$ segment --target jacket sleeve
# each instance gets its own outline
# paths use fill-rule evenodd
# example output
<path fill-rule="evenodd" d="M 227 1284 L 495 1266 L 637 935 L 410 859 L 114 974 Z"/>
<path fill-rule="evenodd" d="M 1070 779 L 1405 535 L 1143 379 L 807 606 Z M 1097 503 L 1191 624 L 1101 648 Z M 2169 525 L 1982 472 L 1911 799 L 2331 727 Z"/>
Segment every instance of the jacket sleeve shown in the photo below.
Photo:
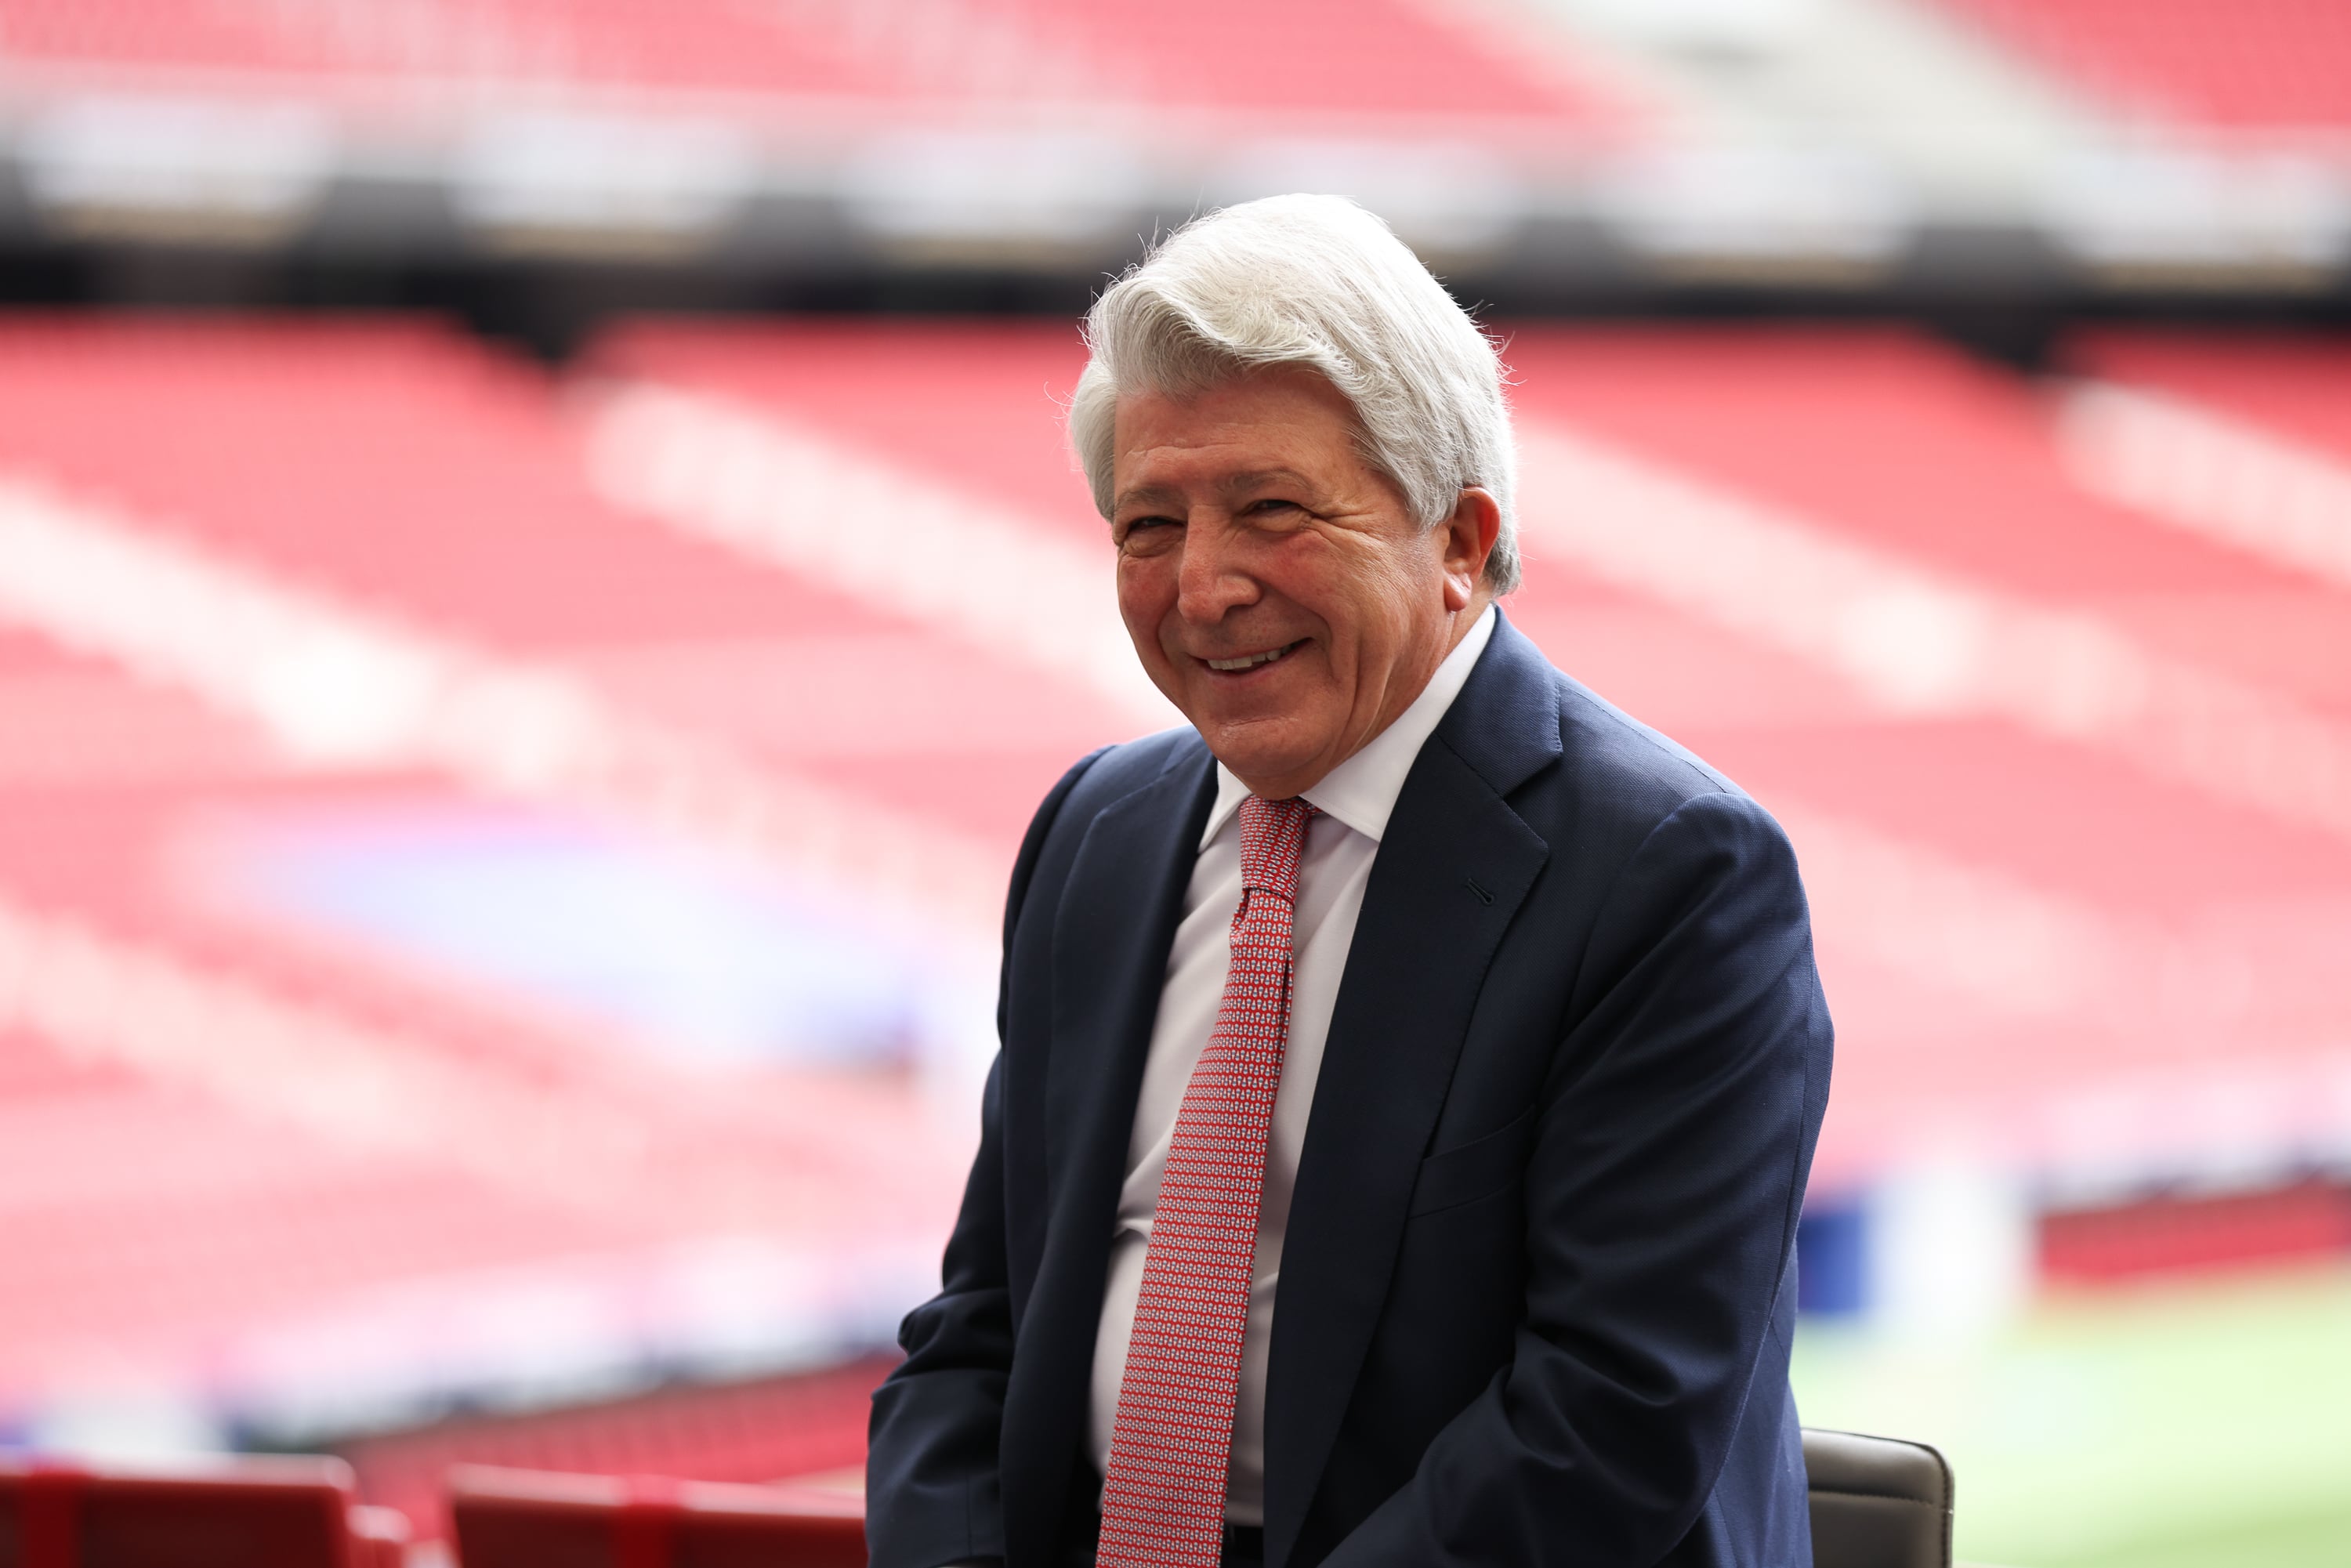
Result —
<path fill-rule="evenodd" d="M 1814 966 L 1805 903 L 1791 847 L 1769 815 L 1740 795 L 1711 794 L 1690 800 L 1657 824 L 1616 875 L 1581 962 L 1563 1039 L 1552 1061 L 1525 1182 L 1525 1300 L 1510 1364 L 1433 1439 L 1412 1479 L 1371 1513 L 1326 1559 L 1332 1568 L 1556 1563 L 1646 1568 L 1674 1550 L 1708 1501 L 1753 1392 L 1759 1419 L 1779 1419 L 1785 1399 L 1785 1333 L 1794 1228 L 1827 1092 L 1831 1030 Z"/>
<path fill-rule="evenodd" d="M 867 1533 L 871 1568 L 929 1568 L 1003 1557 L 998 1446 L 1014 1343 L 1005 1235 L 1002 1126 L 1003 1061 L 1001 1049 L 983 1090 L 980 1144 L 943 1261 L 941 1291 L 904 1318 L 898 1339 L 906 1356 L 875 1393 L 870 1422 L 867 1469 Z M 1049 793 L 1027 831 L 1014 868 L 1008 899 L 998 1016 L 1000 1048 L 1008 1012 L 1013 939 L 1045 841 L 1070 793 L 1101 752 L 1081 760 Z"/>

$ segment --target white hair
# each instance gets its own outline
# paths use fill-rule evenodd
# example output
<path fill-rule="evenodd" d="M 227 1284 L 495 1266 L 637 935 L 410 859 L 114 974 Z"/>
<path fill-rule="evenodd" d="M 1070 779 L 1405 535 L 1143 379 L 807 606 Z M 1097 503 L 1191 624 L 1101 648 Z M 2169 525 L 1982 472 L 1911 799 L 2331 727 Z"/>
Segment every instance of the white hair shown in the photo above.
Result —
<path fill-rule="evenodd" d="M 1486 564 L 1485 580 L 1498 594 L 1516 588 L 1520 575 L 1514 502 L 1516 458 L 1496 348 L 1411 251 L 1373 214 L 1345 197 L 1292 193 L 1231 206 L 1188 222 L 1113 283 L 1092 306 L 1083 331 L 1091 354 L 1068 413 L 1071 438 L 1103 517 L 1113 511 L 1114 410 L 1120 396 L 1144 389 L 1188 398 L 1259 367 L 1299 364 L 1322 374 L 1354 408 L 1361 455 L 1403 491 L 1411 516 L 1426 528 L 1452 517 L 1464 487 L 1483 486 L 1499 505 L 1501 528 Z"/>

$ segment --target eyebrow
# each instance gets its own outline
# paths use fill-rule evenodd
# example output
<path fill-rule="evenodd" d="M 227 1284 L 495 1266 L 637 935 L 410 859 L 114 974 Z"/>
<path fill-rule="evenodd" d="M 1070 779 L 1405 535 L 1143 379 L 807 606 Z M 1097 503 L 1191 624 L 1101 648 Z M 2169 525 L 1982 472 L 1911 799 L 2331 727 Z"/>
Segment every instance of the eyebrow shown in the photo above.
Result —
<path fill-rule="evenodd" d="M 1319 486 L 1295 470 L 1279 466 L 1248 471 L 1228 476 L 1216 486 L 1220 494 L 1230 496 L 1270 485 L 1289 485 L 1312 495 L 1320 495 Z M 1165 486 L 1152 485 L 1134 487 L 1115 497 L 1113 509 L 1115 514 L 1135 505 L 1165 505 L 1180 497 L 1180 491 Z"/>
<path fill-rule="evenodd" d="M 1292 486 L 1311 493 L 1318 493 L 1318 487 L 1303 475 L 1285 467 L 1275 467 L 1248 472 L 1231 476 L 1219 486 L 1227 495 L 1270 484 Z"/>
<path fill-rule="evenodd" d="M 1165 486 L 1142 486 L 1121 493 L 1113 498 L 1113 513 L 1122 512 L 1132 505 L 1162 505 L 1176 497 L 1179 493 Z"/>

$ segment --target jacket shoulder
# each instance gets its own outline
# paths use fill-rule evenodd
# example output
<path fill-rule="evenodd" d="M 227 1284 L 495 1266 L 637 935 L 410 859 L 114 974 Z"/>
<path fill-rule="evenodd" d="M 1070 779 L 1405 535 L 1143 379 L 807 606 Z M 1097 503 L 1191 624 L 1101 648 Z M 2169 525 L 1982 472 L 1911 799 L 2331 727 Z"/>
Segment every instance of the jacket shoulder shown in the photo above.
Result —
<path fill-rule="evenodd" d="M 1047 794 L 1031 819 L 1017 859 L 1007 915 L 1008 936 L 1033 880 L 1058 881 L 1091 822 L 1110 805 L 1205 754 L 1205 747 L 1195 731 L 1186 727 L 1099 748 L 1077 761 Z"/>
<path fill-rule="evenodd" d="M 1066 782 L 1065 799 L 1059 802 L 1059 814 L 1063 821 L 1082 824 L 1116 800 L 1155 781 L 1172 768 L 1196 759 L 1206 749 L 1196 732 L 1186 727 L 1102 747 L 1081 761 Z"/>
<path fill-rule="evenodd" d="M 1569 676 L 1553 670 L 1562 746 L 1559 789 L 1549 804 L 1583 840 L 1632 846 L 1643 841 L 1659 825 L 1697 802 L 1699 814 L 1745 822 L 1772 837 L 1782 836 L 1777 823 L 1736 781 L 1679 743 L 1631 716 Z"/>
<path fill-rule="evenodd" d="M 1696 799 L 1719 796 L 1751 809 L 1751 802 L 1734 782 L 1683 747 L 1624 712 L 1560 670 L 1540 648 L 1505 618 L 1435 736 L 1504 799 L 1535 831 L 1559 849 L 1562 841 L 1596 850 L 1631 831 L 1636 839 Z"/>

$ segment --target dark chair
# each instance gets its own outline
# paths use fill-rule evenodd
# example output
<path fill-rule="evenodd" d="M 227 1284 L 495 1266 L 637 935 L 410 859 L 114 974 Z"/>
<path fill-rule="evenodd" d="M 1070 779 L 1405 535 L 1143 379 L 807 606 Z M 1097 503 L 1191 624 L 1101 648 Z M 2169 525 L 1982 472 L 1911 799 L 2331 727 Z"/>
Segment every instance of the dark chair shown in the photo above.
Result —
<path fill-rule="evenodd" d="M 1953 1479 L 1949 1466 L 1937 1449 L 1916 1442 L 1807 1427 L 1802 1437 L 1809 1479 L 1814 1568 L 1950 1568 L 1952 1560 Z"/>

